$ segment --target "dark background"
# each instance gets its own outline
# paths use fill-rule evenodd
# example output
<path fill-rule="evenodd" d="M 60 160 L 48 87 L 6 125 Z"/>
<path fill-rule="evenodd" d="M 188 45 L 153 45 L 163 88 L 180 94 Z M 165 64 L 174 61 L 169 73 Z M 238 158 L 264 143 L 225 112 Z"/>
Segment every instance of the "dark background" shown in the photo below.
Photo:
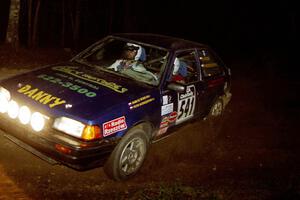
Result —
<path fill-rule="evenodd" d="M 234 1 L 230 0 L 224 1 L 192 1 L 188 0 L 180 1 L 170 1 L 166 0 L 162 1 L 153 0 L 149 1 L 133 0 L 112 0 L 108 1 L 94 0 L 81 0 L 81 6 L 79 42 L 78 46 L 82 48 L 87 46 L 93 42 L 108 34 L 116 32 L 146 32 L 163 34 L 180 37 L 196 41 L 210 45 L 223 55 L 239 54 L 239 56 L 256 54 L 261 56 L 261 52 L 272 54 L 276 57 L 279 56 L 287 57 L 294 52 L 290 49 L 295 49 L 298 32 L 297 28 L 299 24 L 299 17 L 297 13 L 297 6 L 292 1 L 266 2 L 257 0 L 247 1 Z M 61 38 L 62 8 L 62 0 L 41 0 L 40 14 L 38 26 L 38 45 L 41 47 L 59 47 Z M 9 0 L 1 0 L 0 9 L 1 16 L 0 21 L 0 41 L 3 42 L 5 37 L 9 8 Z M 21 0 L 20 31 L 21 43 L 25 44 L 27 35 L 26 0 Z M 66 25 L 65 43 L 66 47 L 74 48 L 74 41 L 71 40 L 71 30 L 68 21 Z"/>
<path fill-rule="evenodd" d="M 13 199 L 20 198 L 25 194 L 34 199 L 127 199 L 145 199 L 149 197 L 171 197 L 166 199 L 234 199 L 300 200 L 300 141 L 299 137 L 300 101 L 300 82 L 297 71 L 298 64 L 299 10 L 296 1 L 287 1 L 275 2 L 259 0 L 246 1 L 184 0 L 180 1 L 156 0 L 139 1 L 135 0 L 81 0 L 80 13 L 80 32 L 78 41 L 73 41 L 70 23 L 66 23 L 65 45 L 61 46 L 62 0 L 42 0 L 38 28 L 38 47 L 30 50 L 26 44 L 27 32 L 26 0 L 21 0 L 22 4 L 20 20 L 20 29 L 21 49 L 17 54 L 5 45 L 0 45 L 0 77 L 7 76 L 35 66 L 39 66 L 69 59 L 69 53 L 61 48 L 70 48 L 76 52 L 108 34 L 120 32 L 148 32 L 175 36 L 207 44 L 214 49 L 232 70 L 232 99 L 225 111 L 225 115 L 215 125 L 209 121 L 191 123 L 179 130 L 173 136 L 153 145 L 146 162 L 135 178 L 125 183 L 117 183 L 106 178 L 102 168 L 80 173 L 61 166 L 50 166 L 6 140 L 0 138 L 0 199 Z M 9 0 L 0 0 L 0 44 L 4 44 L 9 10 Z M 180 192 L 188 189 L 195 193 L 195 198 L 184 198 Z M 5 198 L 7 193 L 13 196 L 20 196 L 13 198 Z M 75 4 L 79 0 L 64 0 Z M 13 190 L 16 186 L 24 191 Z"/>

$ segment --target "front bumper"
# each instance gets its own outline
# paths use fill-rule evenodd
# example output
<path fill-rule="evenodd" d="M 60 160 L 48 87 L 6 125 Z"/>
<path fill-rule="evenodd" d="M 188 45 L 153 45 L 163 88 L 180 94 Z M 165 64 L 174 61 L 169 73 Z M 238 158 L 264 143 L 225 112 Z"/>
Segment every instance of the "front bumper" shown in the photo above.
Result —
<path fill-rule="evenodd" d="M 27 150 L 52 164 L 57 162 L 68 166 L 74 169 L 79 170 L 84 170 L 93 168 L 98 166 L 102 166 L 105 162 L 108 157 L 113 150 L 118 141 L 114 140 L 103 140 L 99 141 L 87 142 L 77 139 L 55 130 L 49 126 L 42 131 L 38 132 L 33 131 L 29 126 L 25 126 L 19 123 L 18 120 L 12 120 L 5 114 L 0 114 L 0 128 L 6 133 L 8 138 L 23 148 Z M 65 148 L 69 149 L 68 153 L 63 153 L 56 148 L 57 145 L 62 146 Z"/>

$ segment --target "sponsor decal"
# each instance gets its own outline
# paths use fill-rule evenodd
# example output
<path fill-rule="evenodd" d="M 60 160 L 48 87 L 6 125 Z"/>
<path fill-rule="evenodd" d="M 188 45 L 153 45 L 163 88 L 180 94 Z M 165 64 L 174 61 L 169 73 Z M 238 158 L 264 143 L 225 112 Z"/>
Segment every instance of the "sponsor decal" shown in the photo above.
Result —
<path fill-rule="evenodd" d="M 150 95 L 146 95 L 146 96 L 141 97 L 135 100 L 128 103 L 128 104 L 130 108 L 130 109 L 134 109 L 149 103 L 155 100 L 155 98 L 151 98 L 151 96 Z"/>
<path fill-rule="evenodd" d="M 168 129 L 168 127 L 163 127 L 165 128 L 160 128 L 157 134 L 157 136 L 159 136 L 166 133 Z"/>
<path fill-rule="evenodd" d="M 99 90 L 99 86 L 94 85 L 86 81 L 72 77 L 73 76 L 69 76 L 65 74 L 60 73 L 56 73 L 54 74 L 65 79 L 68 79 L 77 83 L 80 83 L 81 84 L 89 87 L 96 90 Z"/>
<path fill-rule="evenodd" d="M 169 124 L 168 117 L 164 117 L 162 120 L 161 125 L 160 123 L 160 127 L 158 131 L 157 136 L 161 135 L 167 132 L 169 125 L 168 127 Z"/>
<path fill-rule="evenodd" d="M 164 96 L 163 97 L 163 105 L 169 104 L 168 103 L 168 96 L 166 95 Z"/>
<path fill-rule="evenodd" d="M 168 117 L 168 122 L 171 123 L 175 122 L 177 117 L 177 112 L 175 111 L 171 113 Z"/>
<path fill-rule="evenodd" d="M 160 128 L 163 128 L 168 127 L 169 123 L 168 117 L 164 117 L 162 120 L 161 125 L 160 123 Z"/>
<path fill-rule="evenodd" d="M 44 74 L 41 74 L 37 77 L 43 80 L 48 81 L 52 83 L 57 84 L 63 87 L 67 88 L 80 94 L 82 94 L 88 97 L 95 97 L 96 95 L 96 93 L 94 92 L 89 91 L 89 90 L 78 85 L 74 84 L 70 82 L 65 82 L 58 78 Z"/>
<path fill-rule="evenodd" d="M 79 79 L 75 79 L 74 81 L 83 85 L 85 85 L 96 90 L 99 90 L 99 87 L 89 83 L 85 81 Z"/>
<path fill-rule="evenodd" d="M 106 137 L 120 131 L 127 129 L 126 119 L 125 116 L 123 116 L 118 118 L 117 118 L 110 121 L 104 123 L 103 126 L 103 136 Z"/>
<path fill-rule="evenodd" d="M 163 105 L 161 108 L 161 116 L 163 116 L 172 112 L 173 112 L 174 108 L 173 109 L 174 106 L 172 102 L 171 104 Z"/>
<path fill-rule="evenodd" d="M 84 80 L 100 85 L 108 88 L 116 92 L 120 93 L 124 93 L 128 91 L 128 89 L 124 87 L 113 82 L 109 82 L 103 79 L 86 73 L 81 71 L 77 71 L 78 67 L 74 66 L 55 66 L 57 67 L 52 67 L 53 70 L 58 71 L 71 75 L 80 79 Z"/>
<path fill-rule="evenodd" d="M 54 96 L 44 91 L 37 89 L 39 88 L 34 88 L 30 85 L 26 85 L 17 90 L 19 93 L 23 94 L 32 99 L 42 104 L 47 105 L 51 108 L 52 108 L 59 105 L 67 103 L 66 102 L 66 101 L 60 98 Z"/>
<path fill-rule="evenodd" d="M 163 118 L 160 124 L 159 130 L 157 134 L 157 136 L 161 135 L 167 132 L 168 129 L 170 124 L 174 123 L 176 121 L 177 113 L 175 110 L 174 113 L 173 111 L 170 115 L 163 117 Z"/>
<path fill-rule="evenodd" d="M 190 97 L 193 96 L 194 96 L 195 90 L 193 89 L 191 88 L 193 87 L 187 86 L 186 93 L 182 94 L 179 95 L 179 100 L 185 99 Z"/>
<path fill-rule="evenodd" d="M 178 110 L 176 124 L 180 123 L 192 117 L 193 117 L 194 113 L 196 98 L 196 93 L 195 86 L 193 85 L 188 85 L 184 94 L 178 94 Z"/>
<path fill-rule="evenodd" d="M 163 98 L 163 105 L 164 105 L 168 104 L 172 102 L 172 97 L 167 95 L 164 95 Z"/>

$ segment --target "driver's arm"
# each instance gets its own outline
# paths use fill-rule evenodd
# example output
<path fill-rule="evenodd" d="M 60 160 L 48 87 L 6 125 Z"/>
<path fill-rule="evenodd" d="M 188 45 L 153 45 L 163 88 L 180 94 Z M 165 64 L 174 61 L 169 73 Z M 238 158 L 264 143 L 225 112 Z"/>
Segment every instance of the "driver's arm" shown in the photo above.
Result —
<path fill-rule="evenodd" d="M 113 64 L 106 68 L 110 69 L 114 69 L 114 71 L 118 71 L 118 68 L 121 64 L 122 60 L 116 60 Z"/>
<path fill-rule="evenodd" d="M 137 63 L 132 66 L 132 67 L 134 71 L 140 72 L 145 74 L 149 74 L 151 76 L 157 81 L 158 79 L 156 75 L 146 69 L 142 63 Z"/>
<path fill-rule="evenodd" d="M 144 74 L 147 70 L 142 63 L 134 63 L 132 66 L 133 70 L 138 72 L 142 72 L 143 73 L 144 71 Z"/>

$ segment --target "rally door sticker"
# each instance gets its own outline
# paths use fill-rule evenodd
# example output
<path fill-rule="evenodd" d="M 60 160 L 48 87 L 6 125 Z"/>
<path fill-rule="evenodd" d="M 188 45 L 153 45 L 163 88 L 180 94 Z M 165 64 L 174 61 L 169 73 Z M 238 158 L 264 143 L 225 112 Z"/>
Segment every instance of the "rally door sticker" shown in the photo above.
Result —
<path fill-rule="evenodd" d="M 196 101 L 196 92 L 195 87 L 194 85 L 190 85 L 186 87 L 186 89 L 185 93 L 178 93 L 178 104 L 177 117 L 176 124 L 178 124 L 191 118 L 194 116 L 195 105 Z"/>
<path fill-rule="evenodd" d="M 103 126 L 103 136 L 106 137 L 111 135 L 115 133 L 120 131 L 128 129 L 127 128 L 126 120 L 125 116 L 124 116 L 117 118 L 110 121 L 104 123 Z"/>

